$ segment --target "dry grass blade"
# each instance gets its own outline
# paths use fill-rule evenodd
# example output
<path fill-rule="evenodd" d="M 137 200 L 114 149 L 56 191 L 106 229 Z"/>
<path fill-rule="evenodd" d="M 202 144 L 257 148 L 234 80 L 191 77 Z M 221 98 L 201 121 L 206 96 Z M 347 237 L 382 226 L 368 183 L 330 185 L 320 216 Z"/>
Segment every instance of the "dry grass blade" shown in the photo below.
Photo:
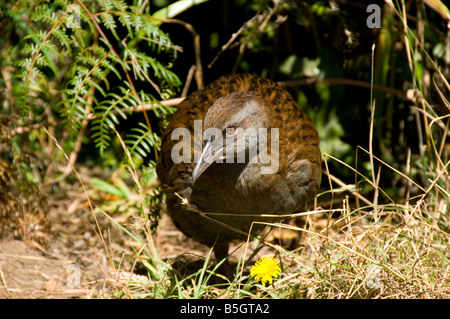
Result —
<path fill-rule="evenodd" d="M 383 190 L 377 186 L 376 182 L 373 181 L 368 178 L 354 168 L 349 165 L 343 161 L 335 157 L 328 154 L 324 153 L 324 156 L 328 157 L 332 159 L 341 164 L 347 168 L 351 170 L 356 174 L 360 176 L 372 186 L 373 188 L 378 190 L 383 194 L 395 205 L 395 201 L 391 199 L 387 193 Z"/>
<path fill-rule="evenodd" d="M 98 220 L 94 211 L 94 208 L 88 194 L 82 179 L 78 173 L 78 172 L 74 166 L 71 162 L 69 156 L 67 155 L 62 147 L 54 136 L 50 134 L 46 128 L 42 128 L 48 136 L 52 139 L 54 143 L 57 147 L 63 154 L 70 165 L 73 171 L 76 175 L 79 181 L 87 200 L 94 219 L 96 224 L 98 234 L 101 239 L 101 240 L 108 255 L 108 259 L 110 263 L 111 268 L 115 271 L 116 269 L 107 245 L 103 236 L 103 233 L 101 228 L 100 227 Z"/>
<path fill-rule="evenodd" d="M 378 161 L 382 164 L 401 176 L 407 180 L 412 184 L 417 187 L 422 191 L 424 192 L 427 190 L 421 186 L 421 185 L 417 183 L 407 175 L 401 172 L 395 168 L 376 156 L 372 154 L 371 153 L 360 146 L 358 146 L 358 149 L 360 149 L 370 156 Z"/>
<path fill-rule="evenodd" d="M 126 154 L 130 165 L 126 165 L 132 177 L 134 182 L 138 187 L 140 204 L 143 211 L 144 220 L 145 220 L 144 224 L 146 228 L 146 232 L 148 244 L 153 258 L 155 260 L 159 260 L 158 254 L 156 250 L 156 246 L 151 235 L 151 232 L 149 224 L 148 215 L 150 214 L 149 209 L 145 204 L 144 197 L 145 197 L 144 192 L 142 186 L 139 181 L 139 177 L 133 160 L 129 151 L 120 135 L 112 125 L 111 127 L 115 132 L 120 142 L 122 147 Z M 160 265 L 156 261 L 155 265 L 158 271 L 161 272 Z"/>

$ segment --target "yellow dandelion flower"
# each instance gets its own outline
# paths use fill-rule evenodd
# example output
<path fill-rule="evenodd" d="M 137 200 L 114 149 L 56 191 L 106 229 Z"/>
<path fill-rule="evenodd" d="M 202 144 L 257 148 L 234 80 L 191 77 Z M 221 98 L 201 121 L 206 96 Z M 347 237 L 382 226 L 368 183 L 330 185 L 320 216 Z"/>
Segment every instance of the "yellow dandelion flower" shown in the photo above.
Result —
<path fill-rule="evenodd" d="M 277 278 L 279 277 L 281 269 L 278 265 L 279 261 L 270 256 L 265 256 L 261 258 L 261 260 L 256 262 L 252 267 L 250 271 L 250 276 L 253 277 L 257 281 L 261 279 L 261 283 L 265 286 L 265 283 L 268 282 L 272 285 L 272 277 Z"/>

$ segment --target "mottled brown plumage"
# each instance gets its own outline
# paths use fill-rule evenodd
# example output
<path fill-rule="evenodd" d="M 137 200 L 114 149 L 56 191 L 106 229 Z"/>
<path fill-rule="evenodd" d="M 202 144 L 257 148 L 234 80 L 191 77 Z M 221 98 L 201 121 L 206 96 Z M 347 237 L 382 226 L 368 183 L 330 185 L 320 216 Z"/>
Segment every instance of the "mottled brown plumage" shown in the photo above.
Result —
<path fill-rule="evenodd" d="M 271 81 L 251 75 L 225 75 L 202 90 L 188 97 L 181 103 L 162 137 L 161 155 L 157 167 L 157 172 L 167 195 L 167 209 L 175 225 L 185 234 L 204 244 L 214 248 L 216 259 L 220 260 L 228 255 L 228 245 L 233 239 L 245 240 L 250 230 L 254 233 L 260 230 L 263 226 L 254 222 L 273 222 L 274 218 L 261 217 L 262 214 L 278 215 L 294 213 L 303 209 L 306 203 L 317 193 L 321 178 L 321 160 L 318 135 L 311 121 L 295 102 L 288 92 Z M 235 142 L 238 146 L 233 154 L 228 147 L 221 149 L 220 145 L 234 140 L 238 128 L 268 128 L 267 136 L 268 154 L 279 155 L 266 163 L 248 160 L 249 155 L 255 155 L 253 146 L 257 145 L 253 135 L 249 134 L 246 145 Z M 172 152 L 174 146 L 191 146 L 189 157 L 200 159 L 200 163 L 173 163 Z M 202 144 L 202 135 L 206 128 L 217 128 L 223 134 L 205 140 Z M 188 138 L 173 139 L 172 134 L 176 128 L 186 128 L 192 135 Z M 261 167 L 279 166 L 274 174 L 261 174 Z M 202 129 L 194 138 L 194 120 L 202 120 Z M 244 163 L 236 163 L 238 154 L 247 156 Z M 274 128 L 278 129 L 279 137 L 270 135 Z M 224 163 L 207 163 L 222 158 Z M 225 162 L 234 159 L 234 164 Z M 276 146 L 280 150 L 276 154 Z"/>

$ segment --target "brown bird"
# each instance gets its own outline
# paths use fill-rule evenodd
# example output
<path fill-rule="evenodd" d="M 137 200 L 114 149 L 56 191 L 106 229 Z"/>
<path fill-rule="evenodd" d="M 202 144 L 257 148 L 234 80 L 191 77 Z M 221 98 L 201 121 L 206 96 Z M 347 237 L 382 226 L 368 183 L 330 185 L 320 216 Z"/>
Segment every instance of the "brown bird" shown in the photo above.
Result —
<path fill-rule="evenodd" d="M 279 220 L 273 216 L 293 213 L 303 210 L 306 204 L 318 191 L 321 179 L 321 154 L 319 148 L 319 137 L 310 119 L 300 108 L 288 92 L 271 81 L 247 74 L 223 76 L 202 90 L 192 94 L 181 103 L 162 137 L 161 155 L 156 168 L 167 197 L 167 209 L 176 227 L 186 235 L 212 248 L 218 262 L 228 256 L 229 243 L 234 240 L 246 240 L 249 233 L 255 234 L 265 226 L 261 222 L 271 222 Z M 231 277 L 231 269 L 225 260 L 220 271 L 227 276 Z"/>

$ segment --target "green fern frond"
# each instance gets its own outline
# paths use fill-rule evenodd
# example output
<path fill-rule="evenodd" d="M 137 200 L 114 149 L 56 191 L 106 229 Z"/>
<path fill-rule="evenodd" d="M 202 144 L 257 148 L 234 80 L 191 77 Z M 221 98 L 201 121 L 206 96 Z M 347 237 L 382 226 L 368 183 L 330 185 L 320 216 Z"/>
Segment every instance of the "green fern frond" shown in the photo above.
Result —
<path fill-rule="evenodd" d="M 55 13 L 54 8 L 50 7 L 48 3 L 44 3 L 35 7 L 33 11 L 31 11 L 30 20 L 34 22 L 46 22 L 51 25 L 55 25 L 59 19 L 60 17 Z"/>
<path fill-rule="evenodd" d="M 115 93 L 108 93 L 105 100 L 100 103 L 96 108 L 96 112 L 95 114 L 98 118 L 92 121 L 92 129 L 94 132 L 92 136 L 96 145 L 100 152 L 101 156 L 103 156 L 104 152 L 109 146 L 111 140 L 112 128 L 119 124 L 119 120 L 116 115 L 116 113 L 126 120 L 127 116 L 122 110 L 122 109 L 130 111 L 131 107 L 134 107 L 139 104 L 133 92 L 130 88 L 120 87 L 120 95 Z"/>
<path fill-rule="evenodd" d="M 140 127 L 132 128 L 132 131 L 136 133 L 132 134 L 128 134 L 125 142 L 130 152 L 132 159 L 136 165 L 142 164 L 146 156 L 147 156 L 151 153 L 152 149 L 155 145 L 158 146 L 160 145 L 160 137 L 156 134 L 151 132 L 151 131 L 147 125 L 143 123 L 138 123 Z"/>
<path fill-rule="evenodd" d="M 68 36 L 66 28 L 63 25 L 62 27 L 55 30 L 54 29 L 53 35 L 58 39 L 61 44 L 66 50 L 65 52 L 69 52 L 73 43 L 73 40 Z"/>
<path fill-rule="evenodd" d="M 111 55 L 102 47 L 94 45 L 84 50 L 75 58 L 75 62 L 69 72 L 73 78 L 67 83 L 70 88 L 65 91 L 70 98 L 64 101 L 65 106 L 62 113 L 66 120 L 65 122 L 70 132 L 74 132 L 79 128 L 82 119 L 86 117 L 87 113 L 84 109 L 89 108 L 94 112 L 94 107 L 86 101 L 87 96 L 93 100 L 94 105 L 98 104 L 96 97 L 91 92 L 91 88 L 95 87 L 98 92 L 103 96 L 107 95 L 105 88 L 109 91 L 109 84 L 108 75 L 112 68 L 111 64 L 108 60 Z"/>
<path fill-rule="evenodd" d="M 159 102 L 153 97 L 158 94 L 164 99 L 170 98 L 176 95 L 181 85 L 181 81 L 171 69 L 177 57 L 177 51 L 168 34 L 162 31 L 152 17 L 148 6 L 143 6 L 140 0 L 129 1 L 123 0 L 85 0 L 82 4 L 64 0 L 44 1 L 32 7 L 26 0 L 18 0 L 16 9 L 10 20 L 21 26 L 17 28 L 23 34 L 17 46 L 14 66 L 19 70 L 13 75 L 12 80 L 21 84 L 14 86 L 14 101 L 21 115 L 44 114 L 45 108 L 51 107 L 51 112 L 57 117 L 61 116 L 68 138 L 73 139 L 78 133 L 83 121 L 90 117 L 96 118 L 89 124 L 93 132 L 92 139 L 102 156 L 110 145 L 114 135 L 111 129 L 127 118 L 131 108 Z M 138 125 L 127 138 L 130 150 L 137 161 L 142 161 L 159 143 L 158 138 L 147 125 Z M 152 117 L 172 113 L 172 108 L 160 106 L 152 110 Z M 136 95 L 136 88 L 140 83 L 144 83 L 149 89 Z M 49 90 L 57 97 L 51 105 L 47 105 Z M 79 27 L 73 25 L 74 13 Z M 99 33 L 98 27 L 105 33 Z M 130 76 L 123 76 L 128 72 Z"/>

